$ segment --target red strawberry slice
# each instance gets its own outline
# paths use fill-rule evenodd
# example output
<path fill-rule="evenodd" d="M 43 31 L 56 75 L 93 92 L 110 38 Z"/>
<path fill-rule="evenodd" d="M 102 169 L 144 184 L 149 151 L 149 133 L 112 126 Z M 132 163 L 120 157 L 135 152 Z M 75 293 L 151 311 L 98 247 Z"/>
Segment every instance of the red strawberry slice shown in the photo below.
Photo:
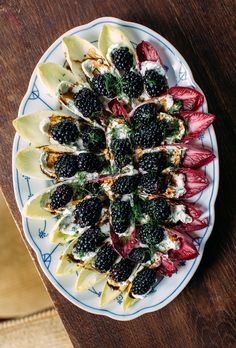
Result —
<path fill-rule="evenodd" d="M 206 176 L 203 172 L 199 170 L 195 170 L 188 168 L 181 168 L 176 171 L 179 173 L 181 173 L 185 175 L 185 185 L 186 193 L 180 198 L 189 198 L 195 195 L 205 189 L 209 184 L 208 178 Z"/>
<path fill-rule="evenodd" d="M 183 104 L 183 110 L 189 111 L 190 110 L 198 110 L 202 105 L 204 101 L 204 96 L 198 91 L 192 88 L 188 87 L 183 87 L 177 86 L 175 87 L 171 87 L 167 92 L 167 93 L 172 95 L 174 99 L 181 100 Z"/>
<path fill-rule="evenodd" d="M 114 231 L 111 225 L 110 226 L 110 235 L 114 248 L 119 254 L 121 256 L 124 258 L 128 257 L 128 256 L 130 252 L 135 246 L 138 242 L 136 238 L 137 236 L 137 230 L 135 225 L 130 235 L 128 240 L 127 241 L 127 237 L 119 237 Z"/>
<path fill-rule="evenodd" d="M 147 61 L 159 62 L 161 63 L 160 57 L 159 56 L 155 47 L 150 44 L 149 42 L 143 41 L 137 45 L 136 50 L 139 62 L 140 63 Z"/>
<path fill-rule="evenodd" d="M 201 147 L 185 144 L 186 145 L 179 144 L 180 147 L 186 148 L 184 159 L 182 163 L 184 167 L 194 168 L 198 168 L 211 162 L 215 157 L 215 155 L 209 149 L 205 149 Z"/>
<path fill-rule="evenodd" d="M 169 229 L 169 233 L 173 236 L 177 237 L 180 242 L 180 248 L 176 250 L 171 249 L 168 253 L 168 254 L 171 260 L 176 261 L 183 261 L 193 259 L 197 257 L 198 256 L 198 252 L 191 238 L 176 231 L 171 229 Z"/>
<path fill-rule="evenodd" d="M 168 255 L 161 255 L 161 264 L 157 269 L 157 275 L 160 276 L 167 276 L 171 277 L 173 274 L 177 272 L 177 269 L 174 264 L 172 260 L 169 259 Z"/>
<path fill-rule="evenodd" d="M 207 129 L 213 122 L 215 118 L 216 117 L 212 114 L 208 113 L 196 112 L 186 112 L 182 111 L 184 112 L 179 112 L 178 115 L 183 118 L 187 121 L 188 129 L 187 136 L 186 134 L 182 140 L 183 141 L 185 142 L 197 137 Z"/>
<path fill-rule="evenodd" d="M 125 108 L 124 104 L 117 99 L 114 99 L 110 101 L 108 105 L 109 107 L 109 108 L 115 117 L 116 116 L 122 115 L 126 118 L 129 118 L 128 113 Z"/>
<path fill-rule="evenodd" d="M 186 207 L 186 211 L 192 218 L 192 222 L 190 223 L 181 223 L 174 227 L 176 231 L 181 232 L 191 232 L 199 230 L 208 226 L 209 222 L 208 218 L 200 219 L 198 218 L 201 216 L 202 212 L 200 208 L 200 207 L 195 204 L 189 203 L 185 203 L 181 202 L 182 205 L 183 203 Z"/>

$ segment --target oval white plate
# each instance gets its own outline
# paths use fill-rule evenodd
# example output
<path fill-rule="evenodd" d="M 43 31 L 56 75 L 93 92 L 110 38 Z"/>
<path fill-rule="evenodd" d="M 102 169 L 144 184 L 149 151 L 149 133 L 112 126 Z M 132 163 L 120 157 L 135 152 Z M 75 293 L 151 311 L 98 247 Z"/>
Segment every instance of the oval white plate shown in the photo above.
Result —
<path fill-rule="evenodd" d="M 50 281 L 62 295 L 79 307 L 89 312 L 108 316 L 117 320 L 131 320 L 145 313 L 156 311 L 171 302 L 183 289 L 192 277 L 200 262 L 206 241 L 211 233 L 214 222 L 214 204 L 217 194 L 219 179 L 218 152 L 215 134 L 212 125 L 198 140 L 201 144 L 213 150 L 217 158 L 203 169 L 210 179 L 210 186 L 200 194 L 194 197 L 194 201 L 199 203 L 204 209 L 205 215 L 209 216 L 210 222 L 208 227 L 198 232 L 194 242 L 198 248 L 199 256 L 194 260 L 189 261 L 183 266 L 179 268 L 178 273 L 167 279 L 162 279 L 156 287 L 153 293 L 124 312 L 121 305 L 122 301 L 122 296 L 105 308 L 99 307 L 99 298 L 103 283 L 85 292 L 79 293 L 74 292 L 74 285 L 76 278 L 76 274 L 58 277 L 55 272 L 58 259 L 64 246 L 50 244 L 48 234 L 52 225 L 55 221 L 53 219 L 46 221 L 32 220 L 23 218 L 23 225 L 25 236 L 36 253 L 40 266 Z M 62 37 L 76 34 L 96 44 L 101 26 L 106 22 L 120 27 L 130 39 L 134 45 L 142 40 L 146 40 L 156 46 L 167 71 L 170 86 L 176 85 L 191 86 L 200 90 L 193 78 L 190 68 L 182 56 L 168 41 L 158 34 L 144 26 L 110 17 L 104 17 L 70 30 L 54 42 L 41 58 L 39 64 L 51 61 L 60 64 L 64 64 L 64 58 L 61 46 Z M 29 145 L 16 134 L 13 146 L 13 180 L 15 195 L 20 211 L 28 198 L 51 183 L 38 181 L 21 175 L 15 168 L 15 156 L 17 151 Z M 19 115 L 26 114 L 42 110 L 59 108 L 58 102 L 54 98 L 50 97 L 40 83 L 34 70 L 31 78 L 27 92 L 22 101 L 19 110 Z M 207 105 L 205 101 L 202 110 L 207 112 Z"/>

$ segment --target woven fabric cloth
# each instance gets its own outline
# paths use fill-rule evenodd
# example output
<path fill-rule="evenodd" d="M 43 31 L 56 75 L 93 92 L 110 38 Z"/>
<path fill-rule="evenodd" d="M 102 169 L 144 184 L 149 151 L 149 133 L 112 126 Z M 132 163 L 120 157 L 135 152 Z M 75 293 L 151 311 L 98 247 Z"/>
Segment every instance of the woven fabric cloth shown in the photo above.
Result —
<path fill-rule="evenodd" d="M 0 278 L 0 318 L 2 319 L 28 315 L 53 306 L 53 304 L 49 296 L 46 291 L 26 248 L 16 227 L 4 200 L 0 192 L 0 229 L 1 233 L 0 244 L 0 263 L 1 267 Z"/>
<path fill-rule="evenodd" d="M 73 347 L 65 330 L 57 313 L 55 309 L 51 309 L 41 313 L 35 314 L 24 318 L 0 323 L 0 347 L 3 348 L 72 348 Z"/>

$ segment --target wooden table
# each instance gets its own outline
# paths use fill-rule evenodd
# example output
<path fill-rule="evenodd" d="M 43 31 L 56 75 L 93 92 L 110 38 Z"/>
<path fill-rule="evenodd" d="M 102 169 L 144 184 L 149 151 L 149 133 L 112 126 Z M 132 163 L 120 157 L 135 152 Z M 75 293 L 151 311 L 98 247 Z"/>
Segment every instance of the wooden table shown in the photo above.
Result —
<path fill-rule="evenodd" d="M 206 94 L 210 112 L 218 116 L 215 125 L 219 148 L 221 171 L 220 189 L 216 205 L 216 223 L 199 268 L 187 287 L 171 304 L 157 312 L 143 316 L 130 322 L 119 322 L 105 317 L 93 315 L 79 309 L 62 297 L 53 287 L 39 269 L 39 271 L 75 347 L 205 347 L 232 347 L 235 342 L 235 332 L 233 326 L 233 312 L 235 304 L 235 294 L 233 269 L 236 262 L 235 241 L 233 235 L 235 228 L 234 212 L 235 208 L 235 136 L 233 120 L 236 116 L 233 112 L 233 90 L 235 78 L 235 65 L 233 27 L 233 1 L 193 0 L 162 1 L 120 0 L 88 0 L 84 1 L 68 0 L 47 1 L 26 0 L 16 1 L 4 0 L 0 2 L 1 82 L 1 167 L 0 174 L 1 186 L 14 218 L 22 234 L 21 218 L 14 198 L 11 173 L 11 151 L 14 132 L 11 122 L 16 117 L 19 104 L 26 91 L 30 76 L 39 58 L 55 39 L 69 29 L 102 16 L 111 15 L 143 24 L 157 31 L 173 44 L 183 55 L 189 64 L 197 81 Z M 38 268 L 33 249 L 28 248 Z"/>

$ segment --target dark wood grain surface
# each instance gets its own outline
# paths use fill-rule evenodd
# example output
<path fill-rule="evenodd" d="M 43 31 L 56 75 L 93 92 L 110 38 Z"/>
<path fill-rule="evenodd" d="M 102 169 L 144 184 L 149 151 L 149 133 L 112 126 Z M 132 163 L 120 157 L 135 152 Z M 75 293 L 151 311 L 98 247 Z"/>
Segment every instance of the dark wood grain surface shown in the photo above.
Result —
<path fill-rule="evenodd" d="M 219 145 L 220 165 L 220 187 L 216 205 L 216 223 L 211 237 L 207 244 L 200 267 L 184 291 L 170 304 L 158 312 L 148 314 L 129 322 L 120 322 L 107 318 L 93 315 L 81 310 L 70 303 L 56 291 L 39 269 L 43 280 L 51 296 L 75 347 L 207 347 L 236 347 L 236 339 L 234 327 L 235 313 L 235 265 L 236 261 L 235 238 L 235 158 L 236 149 L 235 142 L 235 101 L 233 101 L 235 83 L 235 30 L 233 26 L 233 1 L 193 0 L 162 1 L 126 0 L 88 0 L 84 1 L 66 0 L 28 0 L 8 1 L 0 0 L 0 42 L 1 114 L 0 125 L 1 145 L 0 174 L 1 186 L 14 218 L 22 234 L 21 218 L 14 199 L 11 171 L 11 151 L 14 133 L 11 122 L 16 117 L 19 104 L 26 91 L 29 79 L 37 62 L 46 49 L 62 34 L 75 26 L 81 25 L 101 16 L 113 16 L 143 24 L 160 33 L 178 49 L 188 62 L 197 81 L 206 94 L 210 112 L 216 115 L 215 129 Z M 34 252 L 28 247 L 37 267 Z"/>

